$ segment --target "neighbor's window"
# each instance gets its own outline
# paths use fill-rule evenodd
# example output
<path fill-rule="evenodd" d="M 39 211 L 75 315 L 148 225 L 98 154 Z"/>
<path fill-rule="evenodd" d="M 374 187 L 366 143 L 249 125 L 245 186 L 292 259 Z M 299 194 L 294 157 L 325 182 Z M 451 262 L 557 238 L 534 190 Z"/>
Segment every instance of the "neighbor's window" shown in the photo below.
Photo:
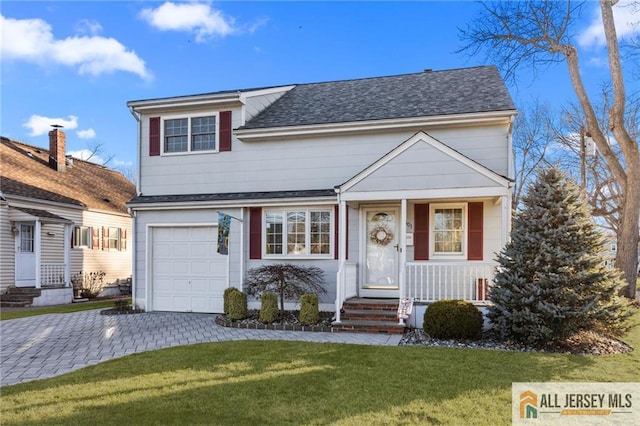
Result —
<path fill-rule="evenodd" d="M 312 209 L 293 209 L 289 210 L 265 210 L 265 256 L 331 256 L 332 226 L 332 210 Z"/>
<path fill-rule="evenodd" d="M 466 233 L 465 205 L 434 205 L 431 207 L 432 239 L 432 253 L 434 257 L 451 257 L 462 256 L 464 253 L 465 231 Z"/>
<path fill-rule="evenodd" d="M 73 231 L 73 235 L 74 247 L 92 247 L 92 231 L 91 227 L 75 226 Z"/>
<path fill-rule="evenodd" d="M 216 115 L 211 116 L 169 119 L 164 119 L 164 153 L 170 153 L 213 150 L 216 148 Z"/>
<path fill-rule="evenodd" d="M 108 248 L 111 249 L 119 250 L 120 248 L 120 228 L 109 228 L 108 231 Z"/>

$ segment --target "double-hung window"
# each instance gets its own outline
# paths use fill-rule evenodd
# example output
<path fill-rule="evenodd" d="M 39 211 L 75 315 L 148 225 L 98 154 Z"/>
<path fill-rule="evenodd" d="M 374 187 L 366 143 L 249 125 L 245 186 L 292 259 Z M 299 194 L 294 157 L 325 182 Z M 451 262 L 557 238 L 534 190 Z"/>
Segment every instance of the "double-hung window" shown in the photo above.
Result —
<path fill-rule="evenodd" d="M 83 226 L 75 226 L 73 232 L 73 242 L 74 247 L 85 247 L 89 248 L 92 247 L 92 228 Z"/>
<path fill-rule="evenodd" d="M 332 209 L 295 209 L 270 209 L 264 211 L 264 221 L 265 225 L 264 232 L 264 252 L 266 257 L 280 257 L 284 256 L 297 257 L 332 257 L 332 245 L 333 213 Z"/>
<path fill-rule="evenodd" d="M 216 131 L 217 115 L 212 115 L 208 116 L 189 117 L 173 118 L 168 118 L 164 120 L 164 153 L 177 153 L 203 151 L 212 151 L 216 149 Z"/>
<path fill-rule="evenodd" d="M 120 250 L 120 228 L 108 228 L 108 238 L 107 236 L 108 244 L 108 249 L 119 250 Z"/>
<path fill-rule="evenodd" d="M 466 204 L 448 204 L 444 205 L 432 204 L 430 207 L 430 222 L 432 225 L 431 234 L 431 258 L 464 258 L 466 251 Z"/>

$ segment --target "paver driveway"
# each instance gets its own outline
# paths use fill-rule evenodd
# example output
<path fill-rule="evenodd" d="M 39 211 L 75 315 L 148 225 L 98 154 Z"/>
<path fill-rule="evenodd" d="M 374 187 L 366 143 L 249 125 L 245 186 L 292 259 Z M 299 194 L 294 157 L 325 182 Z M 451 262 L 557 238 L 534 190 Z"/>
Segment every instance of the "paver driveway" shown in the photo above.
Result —
<path fill-rule="evenodd" d="M 101 315 L 99 309 L 65 314 L 49 314 L 11 320 L 0 321 L 0 386 L 8 385 L 56 376 L 111 359 L 145 351 L 195 343 L 235 340 L 279 340 L 346 343 L 372 345 L 398 345 L 402 336 L 353 333 L 332 333 L 234 329 L 218 326 L 215 322 L 215 315 L 209 314 L 156 312 L 128 315 Z"/>

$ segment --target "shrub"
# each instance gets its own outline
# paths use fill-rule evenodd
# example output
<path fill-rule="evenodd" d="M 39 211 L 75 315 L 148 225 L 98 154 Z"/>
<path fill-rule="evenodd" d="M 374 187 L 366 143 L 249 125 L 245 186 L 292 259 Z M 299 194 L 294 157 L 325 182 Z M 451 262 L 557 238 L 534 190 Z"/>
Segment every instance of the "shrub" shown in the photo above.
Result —
<path fill-rule="evenodd" d="M 460 300 L 442 300 L 429 305 L 425 312 L 424 317 L 423 327 L 426 333 L 435 338 L 448 339 L 477 339 L 482 331 L 483 319 L 482 314 L 472 303 Z"/>
<path fill-rule="evenodd" d="M 107 273 L 101 269 L 100 271 L 83 273 L 82 271 L 73 275 L 71 279 L 74 289 L 79 292 L 79 296 L 85 298 L 93 299 L 97 298 L 105 284 L 104 279 Z"/>
<path fill-rule="evenodd" d="M 114 305 L 113 310 L 119 312 L 126 312 L 131 310 L 132 306 L 129 304 L 130 300 L 128 299 L 118 299 L 114 301 Z"/>
<path fill-rule="evenodd" d="M 315 294 L 306 294 L 301 296 L 301 307 L 299 316 L 300 324 L 305 325 L 317 324 L 319 321 L 319 317 L 318 296 Z"/>
<path fill-rule="evenodd" d="M 223 313 L 227 315 L 229 314 L 229 298 L 231 293 L 236 292 L 240 292 L 240 290 L 235 287 L 229 287 L 225 289 L 223 297 Z"/>
<path fill-rule="evenodd" d="M 247 317 L 247 295 L 244 293 L 236 289 L 236 291 L 229 292 L 228 297 L 228 317 L 232 320 L 239 320 L 243 319 Z"/>
<path fill-rule="evenodd" d="M 272 323 L 277 319 L 278 315 L 278 307 L 277 296 L 271 292 L 267 292 L 262 295 L 261 300 L 261 307 L 259 316 L 259 320 L 264 323 Z"/>
<path fill-rule="evenodd" d="M 249 270 L 247 275 L 246 286 L 248 294 L 253 295 L 261 295 L 266 292 L 274 292 L 279 296 L 281 313 L 284 313 L 284 303 L 285 299 L 291 299 L 296 300 L 302 295 L 306 293 L 311 293 L 322 294 L 326 293 L 324 286 L 324 273 L 319 267 L 306 267 L 285 263 L 280 264 L 270 264 Z"/>

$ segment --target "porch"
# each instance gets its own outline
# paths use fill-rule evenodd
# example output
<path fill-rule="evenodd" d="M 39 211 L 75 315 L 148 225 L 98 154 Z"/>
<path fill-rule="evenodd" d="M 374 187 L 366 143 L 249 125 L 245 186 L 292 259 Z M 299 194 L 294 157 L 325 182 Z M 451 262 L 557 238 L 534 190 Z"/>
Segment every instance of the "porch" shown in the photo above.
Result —
<path fill-rule="evenodd" d="M 480 306 L 486 305 L 489 301 L 489 290 L 493 284 L 493 279 L 496 263 L 487 261 L 464 261 L 456 262 L 434 261 L 412 261 L 406 262 L 398 284 L 398 298 L 410 298 L 415 303 L 430 303 L 441 300 L 456 299 L 465 300 Z M 340 322 L 344 304 L 346 300 L 358 296 L 358 264 L 354 262 L 344 262 L 339 269 L 337 276 L 336 322 Z"/>

